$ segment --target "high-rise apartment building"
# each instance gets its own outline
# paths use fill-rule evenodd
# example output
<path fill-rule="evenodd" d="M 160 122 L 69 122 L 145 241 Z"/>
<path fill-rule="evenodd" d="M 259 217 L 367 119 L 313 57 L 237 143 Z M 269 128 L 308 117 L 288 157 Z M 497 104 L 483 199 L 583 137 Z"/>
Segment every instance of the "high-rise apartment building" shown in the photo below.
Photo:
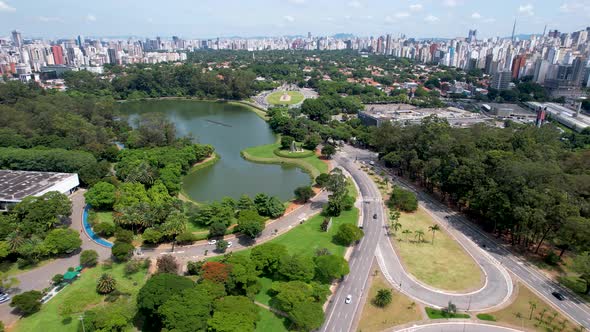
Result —
<path fill-rule="evenodd" d="M 65 61 L 62 47 L 59 45 L 55 45 L 51 46 L 51 51 L 53 55 L 54 63 L 54 64 L 58 65 L 62 65 L 65 64 Z"/>
<path fill-rule="evenodd" d="M 12 40 L 14 44 L 17 48 L 21 48 L 23 45 L 23 41 L 21 33 L 15 30 L 13 31 L 12 32 Z"/>
<path fill-rule="evenodd" d="M 490 88 L 493 88 L 499 90 L 505 90 L 509 89 L 510 84 L 511 80 L 511 76 L 512 72 L 510 71 L 499 71 L 494 74 Z"/>

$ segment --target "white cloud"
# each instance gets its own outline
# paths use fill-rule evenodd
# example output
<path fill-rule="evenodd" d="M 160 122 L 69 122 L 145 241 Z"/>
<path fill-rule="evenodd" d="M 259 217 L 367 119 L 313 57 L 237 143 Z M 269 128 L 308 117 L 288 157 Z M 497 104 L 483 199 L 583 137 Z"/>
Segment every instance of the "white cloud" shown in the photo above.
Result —
<path fill-rule="evenodd" d="M 482 18 L 481 14 L 477 13 L 479 12 L 474 12 L 473 14 L 472 12 L 471 18 L 476 19 L 480 19 Z"/>
<path fill-rule="evenodd" d="M 590 13 L 590 2 L 586 3 L 582 1 L 573 1 L 569 2 L 565 2 L 559 7 L 560 12 L 567 13 L 578 13 L 582 11 L 583 12 Z"/>
<path fill-rule="evenodd" d="M 91 14 L 89 14 L 86 16 L 86 20 L 89 22 L 95 22 L 97 20 L 95 16 Z"/>
<path fill-rule="evenodd" d="M 289 0 L 287 1 L 293 4 L 304 4 L 305 2 L 305 0 Z"/>
<path fill-rule="evenodd" d="M 497 20 L 494 18 L 487 18 L 482 21 L 485 23 L 493 23 Z"/>
<path fill-rule="evenodd" d="M 456 7 L 458 4 L 457 0 L 446 0 L 442 3 L 446 6 L 449 7 Z"/>
<path fill-rule="evenodd" d="M 425 21 L 433 23 L 439 21 L 439 18 L 431 14 L 432 15 L 429 15 L 425 17 Z"/>
<path fill-rule="evenodd" d="M 57 17 L 39 16 L 38 19 L 39 21 L 47 23 L 50 22 L 63 22 L 63 20 L 61 18 Z"/>
<path fill-rule="evenodd" d="M 16 11 L 16 8 L 9 5 L 5 2 L 4 1 L 0 1 L 0 12 L 12 12 Z"/>
<path fill-rule="evenodd" d="M 533 5 L 529 3 L 529 4 L 519 6 L 519 13 L 530 16 L 534 15 L 534 7 Z"/>
<path fill-rule="evenodd" d="M 399 12 L 394 15 L 397 18 L 406 18 L 410 16 L 411 15 L 407 12 Z"/>
<path fill-rule="evenodd" d="M 409 6 L 410 11 L 421 11 L 423 9 L 423 5 L 421 4 L 413 4 Z"/>
<path fill-rule="evenodd" d="M 287 15 L 283 17 L 286 21 L 290 22 L 294 22 L 295 20 L 295 18 L 293 16 Z"/>
<path fill-rule="evenodd" d="M 361 8 L 362 6 L 362 4 L 358 1 L 355 0 L 348 2 L 348 6 L 355 8 Z"/>

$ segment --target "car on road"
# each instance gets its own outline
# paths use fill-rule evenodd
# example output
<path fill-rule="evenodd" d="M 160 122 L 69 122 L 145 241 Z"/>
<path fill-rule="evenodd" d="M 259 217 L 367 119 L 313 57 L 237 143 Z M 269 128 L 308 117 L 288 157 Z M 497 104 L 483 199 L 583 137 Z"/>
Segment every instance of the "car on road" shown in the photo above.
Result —
<path fill-rule="evenodd" d="M 351 303 L 352 297 L 350 294 L 348 295 L 347 296 L 345 300 L 346 305 L 347 304 Z"/>
<path fill-rule="evenodd" d="M 8 294 L 4 293 L 0 293 L 0 304 L 3 303 L 5 303 L 9 301 L 10 300 L 10 296 Z"/>
<path fill-rule="evenodd" d="M 227 248 L 233 247 L 231 246 L 234 244 L 230 241 L 228 241 L 228 245 Z"/>
<path fill-rule="evenodd" d="M 373 165 L 374 167 L 375 163 L 374 161 L 370 161 L 369 163 L 372 167 Z"/>
<path fill-rule="evenodd" d="M 377 219 L 377 214 L 374 214 L 373 217 L 373 219 Z"/>
<path fill-rule="evenodd" d="M 551 294 L 556 298 L 561 301 L 565 300 L 565 296 L 562 294 L 556 291 L 553 291 Z"/>
<path fill-rule="evenodd" d="M 208 243 L 210 245 L 215 245 L 217 242 L 217 240 L 209 240 Z"/>

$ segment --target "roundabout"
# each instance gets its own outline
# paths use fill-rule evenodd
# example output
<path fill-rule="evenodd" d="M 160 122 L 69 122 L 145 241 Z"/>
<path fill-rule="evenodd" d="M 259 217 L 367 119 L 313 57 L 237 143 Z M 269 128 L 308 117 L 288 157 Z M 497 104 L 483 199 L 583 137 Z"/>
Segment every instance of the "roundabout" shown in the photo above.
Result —
<path fill-rule="evenodd" d="M 267 96 L 267 100 L 268 104 L 273 105 L 295 105 L 301 103 L 305 98 L 301 92 L 297 91 L 278 91 L 273 93 L 272 93 Z"/>

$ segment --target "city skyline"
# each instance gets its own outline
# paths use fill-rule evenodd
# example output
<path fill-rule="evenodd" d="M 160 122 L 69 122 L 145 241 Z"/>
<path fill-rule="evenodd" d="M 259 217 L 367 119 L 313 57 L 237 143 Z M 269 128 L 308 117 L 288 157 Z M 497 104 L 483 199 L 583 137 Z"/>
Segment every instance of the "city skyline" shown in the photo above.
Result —
<path fill-rule="evenodd" d="M 571 31 L 585 28 L 590 17 L 590 0 L 558 1 L 554 2 L 530 1 L 515 2 L 508 0 L 489 2 L 463 0 L 425 1 L 404 0 L 392 4 L 382 0 L 356 0 L 340 2 L 331 1 L 291 0 L 274 1 L 258 0 L 241 3 L 235 0 L 221 2 L 205 1 L 196 6 L 188 1 L 176 1 L 165 9 L 153 1 L 121 1 L 105 0 L 99 8 L 92 4 L 62 0 L 57 3 L 40 3 L 30 0 L 0 0 L 0 31 L 21 30 L 28 38 L 62 38 L 80 34 L 97 37 L 136 36 L 140 37 L 177 35 L 186 38 L 205 38 L 238 36 L 248 38 L 260 36 L 305 35 L 310 31 L 315 35 L 331 35 L 339 33 L 349 33 L 359 36 L 375 35 L 387 33 L 402 34 L 417 38 L 451 38 L 462 36 L 469 29 L 477 29 L 480 37 L 511 36 L 514 18 L 517 22 L 517 34 L 541 34 L 544 28 Z"/>

